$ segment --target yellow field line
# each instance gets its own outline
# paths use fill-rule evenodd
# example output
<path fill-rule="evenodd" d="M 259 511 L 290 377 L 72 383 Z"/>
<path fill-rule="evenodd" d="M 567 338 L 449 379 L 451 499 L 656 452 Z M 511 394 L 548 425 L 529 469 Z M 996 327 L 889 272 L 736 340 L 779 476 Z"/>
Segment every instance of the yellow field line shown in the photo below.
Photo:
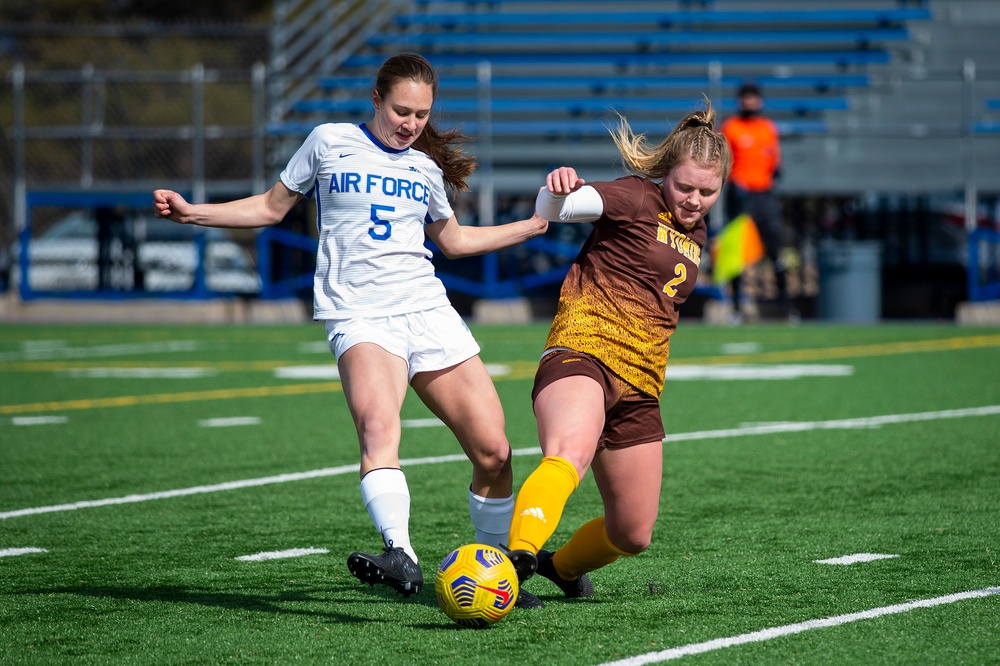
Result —
<path fill-rule="evenodd" d="M 280 386 L 269 386 L 162 394 L 122 396 L 106 398 L 31 403 L 19 405 L 0 405 L 0 414 L 12 414 L 47 411 L 62 411 L 112 407 L 118 407 L 213 400 L 298 395 L 342 391 L 341 382 L 324 382 L 320 383 L 297 384 Z"/>
<path fill-rule="evenodd" d="M 979 348 L 1000 346 L 1000 335 L 988 335 L 840 347 L 677 359 L 673 364 L 732 364 L 754 362 L 812 361 L 854 357 L 865 357 Z M 299 395 L 342 391 L 341 382 L 323 382 L 204 391 L 32 403 L 17 405 L 0 405 L 0 414 L 17 414 L 50 411 L 61 411 L 227 399 Z M 230 370 L 270 370 L 276 367 L 294 365 L 277 361 L 261 361 L 248 363 L 230 362 L 185 364 L 185 366 L 216 368 Z M 11 371 L 13 366 L 22 371 L 55 371 L 86 366 L 75 363 L 54 362 L 0 364 L 0 370 Z M 510 374 L 494 377 L 495 381 L 528 379 L 533 376 L 537 363 L 520 361 L 508 364 L 511 369 Z M 130 362 L 126 365 L 101 364 L 100 367 L 158 367 L 154 364 L 139 364 Z M 170 363 L 169 367 L 177 367 L 177 363 Z"/>
<path fill-rule="evenodd" d="M 321 365 L 321 363 L 295 363 L 284 360 L 258 361 L 115 361 L 86 360 L 84 361 L 32 361 L 0 362 L 0 372 L 55 372 L 96 368 L 169 368 L 186 367 L 227 371 L 271 371 L 280 367 L 293 367 L 297 365 Z M 329 363 L 333 364 L 332 358 Z"/>

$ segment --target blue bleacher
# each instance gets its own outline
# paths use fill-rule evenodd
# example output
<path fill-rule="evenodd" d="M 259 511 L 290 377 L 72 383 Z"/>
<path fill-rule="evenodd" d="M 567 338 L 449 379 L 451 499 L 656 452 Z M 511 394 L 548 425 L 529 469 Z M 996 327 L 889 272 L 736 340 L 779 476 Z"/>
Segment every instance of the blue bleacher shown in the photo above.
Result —
<path fill-rule="evenodd" d="M 562 53 L 542 52 L 492 53 L 482 58 L 500 66 L 543 67 L 591 68 L 597 64 L 620 68 L 653 65 L 696 65 L 707 66 L 711 64 L 792 65 L 815 64 L 836 67 L 848 67 L 852 65 L 884 64 L 890 61 L 889 53 L 882 49 L 858 50 L 758 51 L 650 52 L 618 51 L 610 53 Z M 475 64 L 475 53 L 428 53 L 425 57 L 436 67 L 444 68 L 459 66 L 467 67 Z M 357 54 L 347 58 L 344 63 L 345 68 L 375 69 L 382 63 L 386 56 L 381 54 Z"/>
<path fill-rule="evenodd" d="M 668 12 L 588 12 L 574 11 L 560 14 L 552 23 L 561 26 L 617 26 L 625 24 L 642 25 L 661 28 L 680 25 L 746 24 L 751 29 L 764 24 L 782 24 L 799 26 L 804 28 L 814 24 L 864 24 L 884 26 L 932 18 L 929 7 L 893 9 L 805 9 L 742 11 L 715 10 Z M 414 26 L 434 26 L 447 29 L 476 27 L 531 26 L 546 27 L 547 16 L 539 12 L 467 13 L 434 13 L 406 13 L 396 18 L 396 24 L 403 28 Z"/>
<path fill-rule="evenodd" d="M 562 119 L 555 121 L 526 120 L 506 121 L 492 121 L 489 127 L 490 133 L 495 136 L 557 139 L 561 138 L 606 137 L 610 128 L 616 123 L 613 119 Z M 784 136 L 815 134 L 826 134 L 829 128 L 825 120 L 818 119 L 775 119 L 779 132 Z M 273 122 L 268 125 L 268 133 L 274 136 L 295 135 L 306 135 L 319 123 L 303 121 Z M 661 119 L 630 119 L 628 124 L 637 133 L 648 133 L 653 136 L 664 136 L 673 128 L 671 124 Z M 477 121 L 466 121 L 459 124 L 463 132 L 472 136 L 480 135 L 483 129 Z"/>
<path fill-rule="evenodd" d="M 460 2 L 442 2 L 442 0 L 412 0 L 414 5 L 421 7 L 448 5 L 461 5 L 470 11 L 486 10 L 495 11 L 505 6 L 530 5 L 539 5 L 541 0 L 464 0 Z M 647 0 L 646 4 L 662 9 L 664 5 L 672 4 L 683 10 L 713 10 L 719 5 L 730 6 L 751 3 L 758 5 L 762 4 L 761 0 L 675 0 L 671 3 L 666 0 Z M 918 8 L 929 7 L 931 0 L 882 0 L 882 4 L 892 7 L 906 8 L 911 7 Z M 594 4 L 607 5 L 607 0 L 545 0 L 546 4 L 552 5 L 564 3 L 571 3 L 576 7 Z M 767 4 L 802 4 L 802 0 L 767 0 Z M 630 5 L 644 4 L 631 0 Z M 872 5 L 879 0 L 873 0 Z"/>
<path fill-rule="evenodd" d="M 627 92 L 678 89 L 706 90 L 716 83 L 705 76 L 585 76 L 540 76 L 496 76 L 491 79 L 490 86 L 493 91 L 515 90 L 520 91 L 545 90 L 584 90 L 596 95 L 611 91 Z M 864 88 L 871 84 L 868 74 L 827 73 L 827 74 L 776 76 L 759 76 L 752 79 L 759 85 L 767 89 L 777 88 L 784 89 L 800 88 L 822 93 L 836 88 Z M 373 84 L 372 76 L 368 75 L 323 76 L 319 81 L 319 88 L 330 91 L 368 91 Z M 480 84 L 475 76 L 448 76 L 444 84 L 449 92 L 466 92 L 478 89 Z M 716 84 L 728 89 L 734 89 L 746 81 L 745 77 L 733 76 L 721 76 Z"/>
<path fill-rule="evenodd" d="M 1000 121 L 989 119 L 979 120 L 973 123 L 973 130 L 975 133 L 988 134 L 995 134 L 1000 133 Z M 1000 110 L 1000 98 L 992 98 L 984 100 L 983 104 L 984 108 L 991 111 Z"/>
<path fill-rule="evenodd" d="M 616 110 L 626 115 L 639 112 L 663 112 L 678 111 L 685 112 L 697 107 L 700 103 L 699 99 L 626 97 L 622 98 L 582 97 L 536 98 L 520 97 L 511 99 L 495 98 L 491 100 L 490 110 L 494 113 L 530 113 L 534 115 L 545 113 L 562 113 L 575 116 Z M 769 99 L 766 107 L 771 111 L 785 111 L 801 115 L 814 111 L 845 110 L 849 109 L 849 101 L 843 97 L 798 97 Z M 371 101 L 367 99 L 355 99 L 337 100 L 317 99 L 302 101 L 295 106 L 295 110 L 304 113 L 316 112 L 349 114 L 353 116 L 360 116 L 372 113 Z M 435 104 L 435 111 L 445 114 L 464 114 L 477 112 L 481 107 L 478 99 L 474 98 L 440 99 Z M 737 108 L 733 99 L 724 99 L 720 105 L 722 111 L 733 111 Z"/>
<path fill-rule="evenodd" d="M 925 0 L 885 0 L 868 3 L 803 3 L 799 0 L 771 4 L 755 0 L 760 9 L 745 9 L 735 0 L 682 0 L 659 2 L 632 0 L 614 12 L 606 2 L 573 1 L 573 6 L 552 0 L 416 0 L 411 11 L 400 14 L 340 64 L 338 71 L 319 80 L 318 94 L 294 104 L 291 111 L 310 118 L 271 125 L 276 133 L 326 120 L 364 121 L 370 113 L 371 74 L 389 54 L 409 49 L 425 54 L 441 75 L 442 86 L 434 107 L 448 123 L 457 122 L 468 128 L 479 119 L 483 90 L 475 74 L 479 62 L 491 63 L 490 105 L 495 135 L 550 134 L 566 122 L 568 132 L 591 134 L 606 131 L 603 122 L 615 110 L 638 122 L 653 114 L 668 115 L 696 108 L 703 93 L 726 93 L 724 98 L 712 100 L 721 113 L 733 112 L 735 103 L 730 94 L 742 83 L 751 79 L 768 91 L 767 108 L 789 133 L 825 131 L 824 114 L 850 109 L 849 90 L 871 85 L 868 68 L 888 63 L 892 57 L 889 47 L 911 39 L 907 22 L 931 19 L 930 3 Z M 721 68 L 723 76 L 709 77 L 710 68 Z"/>
<path fill-rule="evenodd" d="M 770 44 L 775 45 L 855 44 L 861 46 L 876 42 L 903 41 L 911 37 L 905 27 L 882 28 L 834 28 L 819 30 L 788 29 L 780 30 L 671 30 L 652 32 L 618 31 L 593 33 L 589 32 L 536 33 L 532 32 L 493 32 L 489 33 L 469 32 L 388 33 L 372 36 L 367 43 L 376 48 L 389 46 L 401 49 L 430 49 L 434 51 L 444 51 L 460 48 L 473 48 L 478 53 L 485 53 L 490 49 L 501 48 L 505 50 L 526 47 L 536 48 L 543 47 L 592 49 L 596 46 L 631 46 L 637 48 L 717 45 L 721 46 Z"/>

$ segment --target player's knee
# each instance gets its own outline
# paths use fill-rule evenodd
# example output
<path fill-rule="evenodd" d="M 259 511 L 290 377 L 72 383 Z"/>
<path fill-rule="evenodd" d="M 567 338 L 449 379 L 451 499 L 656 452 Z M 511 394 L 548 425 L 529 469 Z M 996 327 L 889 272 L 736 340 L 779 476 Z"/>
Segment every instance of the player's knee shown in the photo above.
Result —
<path fill-rule="evenodd" d="M 363 418 L 356 421 L 356 427 L 361 448 L 366 451 L 380 450 L 387 446 L 398 447 L 400 432 L 400 424 L 393 420 L 378 418 Z"/>
<path fill-rule="evenodd" d="M 650 546 L 652 539 L 652 529 L 639 526 L 635 526 L 621 531 L 616 530 L 613 535 L 609 529 L 608 538 L 614 546 L 625 554 L 630 555 L 637 555 L 645 550 Z"/>
<path fill-rule="evenodd" d="M 476 472 L 491 479 L 499 478 L 511 469 L 511 447 L 505 440 L 483 447 L 477 447 L 469 456 Z"/>
<path fill-rule="evenodd" d="M 637 538 L 631 539 L 628 543 L 617 545 L 621 550 L 630 555 L 637 555 L 647 549 L 651 543 L 651 535 L 648 535 L 647 538 Z"/>

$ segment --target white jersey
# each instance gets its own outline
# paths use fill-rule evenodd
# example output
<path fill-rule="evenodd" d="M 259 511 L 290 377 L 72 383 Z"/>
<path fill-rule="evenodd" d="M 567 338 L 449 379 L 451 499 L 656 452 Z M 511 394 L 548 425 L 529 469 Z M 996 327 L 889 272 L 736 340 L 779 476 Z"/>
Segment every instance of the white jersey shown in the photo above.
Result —
<path fill-rule="evenodd" d="M 449 218 L 454 214 L 445 192 L 442 171 L 426 154 L 411 148 L 399 150 L 385 146 L 362 125 L 329 123 L 315 127 L 280 175 L 281 181 L 293 191 L 316 199 L 319 244 L 314 281 L 314 320 L 328 320 L 397 315 L 450 304 L 444 286 L 434 272 L 430 252 L 425 246 L 424 223 Z"/>

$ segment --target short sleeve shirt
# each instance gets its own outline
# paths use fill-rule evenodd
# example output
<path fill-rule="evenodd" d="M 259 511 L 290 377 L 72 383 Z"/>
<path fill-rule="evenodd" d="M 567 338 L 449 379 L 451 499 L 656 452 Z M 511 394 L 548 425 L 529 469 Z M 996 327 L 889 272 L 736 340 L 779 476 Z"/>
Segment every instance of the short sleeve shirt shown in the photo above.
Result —
<path fill-rule="evenodd" d="M 671 336 L 678 323 L 680 306 L 694 289 L 707 232 L 704 220 L 700 220 L 689 230 L 675 222 L 664 201 L 660 186 L 645 178 L 630 176 L 610 182 L 592 184 L 603 200 L 604 210 L 564 280 L 555 316 L 545 348 L 563 347 L 593 355 L 617 375 L 643 393 L 658 398 L 662 392 Z"/>
<path fill-rule="evenodd" d="M 418 311 L 449 304 L 444 285 L 436 276 L 425 241 L 424 223 L 449 218 L 454 214 L 446 195 L 441 169 L 426 154 L 411 148 L 399 150 L 385 146 L 362 125 L 329 123 L 315 127 L 279 176 L 290 190 L 315 198 L 319 244 L 314 279 L 314 319 L 323 320 L 386 316 Z"/>

